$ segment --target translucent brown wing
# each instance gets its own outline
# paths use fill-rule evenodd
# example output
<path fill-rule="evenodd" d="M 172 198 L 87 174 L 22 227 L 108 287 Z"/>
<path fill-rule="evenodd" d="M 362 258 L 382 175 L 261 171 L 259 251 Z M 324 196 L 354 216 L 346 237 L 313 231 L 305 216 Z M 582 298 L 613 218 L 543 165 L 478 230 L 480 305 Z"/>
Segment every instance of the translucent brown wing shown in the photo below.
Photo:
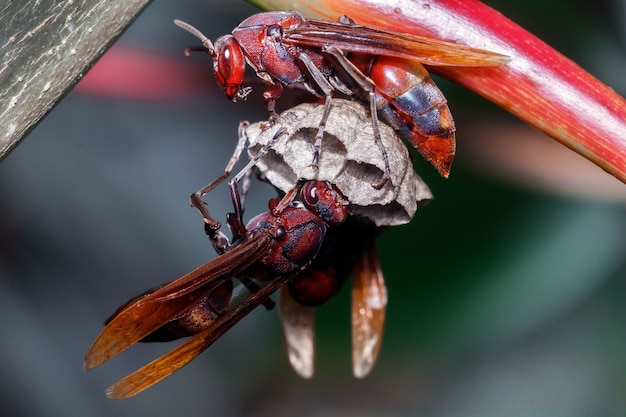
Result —
<path fill-rule="evenodd" d="M 350 52 L 397 57 L 417 61 L 424 64 L 436 66 L 496 66 L 501 65 L 509 61 L 508 57 L 497 53 L 473 48 L 466 46 L 425 37 L 383 30 L 361 25 L 311 19 L 307 19 L 308 25 L 292 29 L 285 30 L 283 38 L 284 43 L 296 45 L 316 47 L 320 48 L 331 45 L 340 49 L 344 52 Z"/>
<path fill-rule="evenodd" d="M 185 365 L 195 358 L 232 327 L 259 305 L 273 293 L 290 279 L 290 275 L 285 275 L 273 281 L 248 297 L 219 317 L 206 329 L 195 335 L 174 349 L 120 380 L 106 389 L 106 393 L 109 398 L 116 399 L 124 399 L 135 395 L 150 387 L 165 378 Z"/>
<path fill-rule="evenodd" d="M 163 286 L 148 294 L 133 301 L 110 319 L 109 323 L 96 338 L 87 351 L 84 362 L 85 370 L 93 369 L 137 342 L 199 302 L 205 295 L 227 280 L 236 275 L 262 256 L 271 242 L 271 237 L 266 233 L 259 233 L 240 245 L 189 273 Z"/>
<path fill-rule="evenodd" d="M 284 343 L 290 364 L 297 374 L 303 378 L 309 379 L 313 377 L 315 353 L 314 343 L 315 331 L 314 327 L 315 323 L 315 308 L 303 305 L 294 300 L 287 287 L 283 287 L 280 292 L 279 307 L 279 313 Z"/>
<path fill-rule="evenodd" d="M 354 269 L 352 296 L 352 353 L 353 373 L 358 379 L 367 376 L 375 364 L 382 344 L 387 298 L 387 292 L 375 247 L 373 243 L 357 260 Z"/>

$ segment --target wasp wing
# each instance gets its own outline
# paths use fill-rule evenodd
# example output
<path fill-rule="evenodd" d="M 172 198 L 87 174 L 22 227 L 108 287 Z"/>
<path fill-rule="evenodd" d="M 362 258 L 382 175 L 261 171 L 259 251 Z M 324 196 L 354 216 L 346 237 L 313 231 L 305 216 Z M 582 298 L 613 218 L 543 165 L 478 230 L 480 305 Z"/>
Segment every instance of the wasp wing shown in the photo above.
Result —
<path fill-rule="evenodd" d="M 367 376 L 375 364 L 379 353 L 382 342 L 386 307 L 387 303 L 387 293 L 382 272 L 375 247 L 373 243 L 355 262 L 352 292 L 352 353 L 353 373 L 358 379 Z"/>
<path fill-rule="evenodd" d="M 84 369 L 89 370 L 98 366 L 137 342 L 178 316 L 199 302 L 208 293 L 249 266 L 263 254 L 271 242 L 271 237 L 266 233 L 258 233 L 248 240 L 193 271 L 134 300 L 110 319 L 107 325 L 97 337 L 87 351 L 84 362 Z"/>
<path fill-rule="evenodd" d="M 398 57 L 419 62 L 427 65 L 438 66 L 496 66 L 501 65 L 509 61 L 508 57 L 497 53 L 469 47 L 467 46 L 425 37 L 403 33 L 389 31 L 355 24 L 309 19 L 308 24 L 300 27 L 285 30 L 283 40 L 286 44 L 323 48 L 327 46 L 334 46 L 345 52 L 349 52 Z"/>
<path fill-rule="evenodd" d="M 187 364 L 205 350 L 226 332 L 289 280 L 292 275 L 285 275 L 276 279 L 251 295 L 226 312 L 215 319 L 211 326 L 195 335 L 168 353 L 158 358 L 107 388 L 106 393 L 109 398 L 116 399 L 124 399 L 135 395 L 155 384 Z"/>
<path fill-rule="evenodd" d="M 283 287 L 280 292 L 279 305 L 279 313 L 284 342 L 290 364 L 297 374 L 303 378 L 310 379 L 314 373 L 314 359 L 315 355 L 314 342 L 315 331 L 314 327 L 315 323 L 315 308 L 303 305 L 293 299 L 287 287 Z"/>

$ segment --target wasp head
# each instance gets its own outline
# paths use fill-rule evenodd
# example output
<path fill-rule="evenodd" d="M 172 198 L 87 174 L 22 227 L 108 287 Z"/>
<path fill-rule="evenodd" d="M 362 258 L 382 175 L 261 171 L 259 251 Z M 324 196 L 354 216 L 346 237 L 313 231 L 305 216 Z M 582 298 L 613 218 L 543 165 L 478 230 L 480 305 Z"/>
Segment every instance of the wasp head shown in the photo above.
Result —
<path fill-rule="evenodd" d="M 246 61 L 244 57 L 242 49 L 232 35 L 226 35 L 218 38 L 214 45 L 204 34 L 194 27 L 187 23 L 179 20 L 174 20 L 175 24 L 198 38 L 202 43 L 202 49 L 194 48 L 188 48 L 185 52 L 188 56 L 189 52 L 198 50 L 207 52 L 212 56 L 214 72 L 219 85 L 223 88 L 227 97 L 231 100 L 244 99 L 250 92 L 250 87 L 242 87 L 245 71 Z"/>

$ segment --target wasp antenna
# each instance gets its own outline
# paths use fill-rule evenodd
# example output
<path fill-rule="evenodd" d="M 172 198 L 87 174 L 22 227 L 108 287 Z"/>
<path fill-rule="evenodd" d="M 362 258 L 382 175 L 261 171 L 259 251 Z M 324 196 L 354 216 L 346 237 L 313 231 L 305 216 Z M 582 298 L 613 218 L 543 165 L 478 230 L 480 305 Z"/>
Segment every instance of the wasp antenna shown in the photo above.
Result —
<path fill-rule="evenodd" d="M 199 30 L 190 24 L 180 20 L 176 19 L 175 18 L 174 22 L 177 26 L 185 30 L 193 35 L 199 39 L 202 43 L 210 52 L 214 52 L 214 47 L 211 41 Z"/>

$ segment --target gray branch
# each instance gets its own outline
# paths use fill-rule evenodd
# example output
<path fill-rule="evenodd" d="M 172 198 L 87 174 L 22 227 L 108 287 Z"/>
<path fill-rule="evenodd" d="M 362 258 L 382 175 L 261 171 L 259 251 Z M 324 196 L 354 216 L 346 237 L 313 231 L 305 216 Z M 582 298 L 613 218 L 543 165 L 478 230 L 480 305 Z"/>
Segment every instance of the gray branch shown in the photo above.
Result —
<path fill-rule="evenodd" d="M 4 158 L 19 142 L 85 74 L 96 61 L 147 5 L 150 0 L 103 1 L 99 0 L 30 0 L 26 1 L 11 1 L 0 7 L 0 161 Z"/>

